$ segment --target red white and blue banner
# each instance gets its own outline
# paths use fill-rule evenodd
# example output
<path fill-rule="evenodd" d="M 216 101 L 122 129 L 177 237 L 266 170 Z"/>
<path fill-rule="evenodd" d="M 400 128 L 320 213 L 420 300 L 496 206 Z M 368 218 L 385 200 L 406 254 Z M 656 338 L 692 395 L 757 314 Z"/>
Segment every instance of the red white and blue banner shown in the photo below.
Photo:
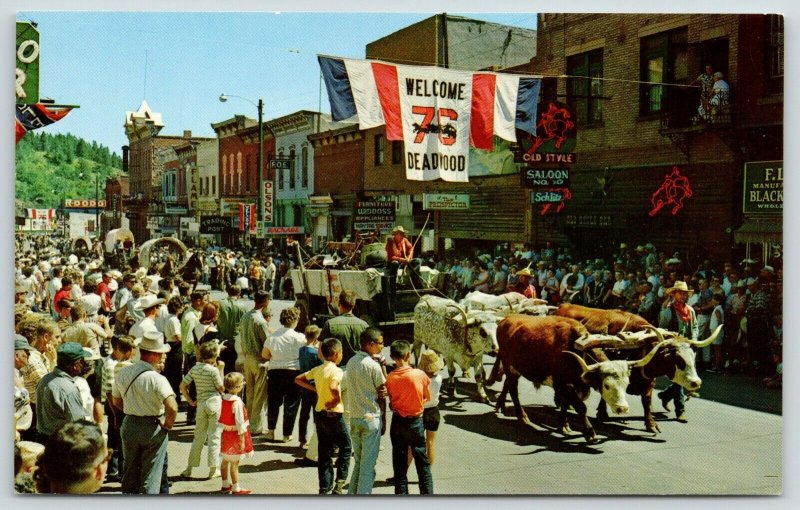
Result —
<path fill-rule="evenodd" d="M 331 106 L 332 117 L 335 122 L 356 117 L 361 130 L 386 125 L 386 139 L 404 142 L 406 175 L 409 180 L 442 180 L 456 182 L 468 182 L 469 146 L 485 150 L 493 150 L 495 136 L 516 142 L 516 128 L 535 135 L 536 127 L 537 104 L 541 82 L 539 78 L 501 73 L 462 71 L 429 66 L 406 66 L 383 62 L 318 56 Z"/>
<path fill-rule="evenodd" d="M 257 231 L 257 222 L 256 217 L 257 209 L 255 204 L 249 204 L 239 203 L 239 228 L 240 232 L 246 232 L 254 235 Z"/>
<path fill-rule="evenodd" d="M 40 103 L 34 104 L 16 104 L 16 119 L 15 124 L 16 144 L 24 137 L 27 132 L 56 122 L 66 116 L 72 109 L 71 107 L 65 107 L 49 109 Z"/>

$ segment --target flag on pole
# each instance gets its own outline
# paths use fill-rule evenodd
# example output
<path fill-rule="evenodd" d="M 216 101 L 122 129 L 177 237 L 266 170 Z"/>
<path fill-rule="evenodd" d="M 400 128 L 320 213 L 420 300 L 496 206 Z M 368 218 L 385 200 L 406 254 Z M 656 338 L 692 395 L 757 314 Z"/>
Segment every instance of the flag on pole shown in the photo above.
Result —
<path fill-rule="evenodd" d="M 386 139 L 403 141 L 405 146 L 405 162 L 407 178 L 411 180 L 427 180 L 440 179 L 457 182 L 468 182 L 468 156 L 469 146 L 485 150 L 493 150 L 493 136 L 516 142 L 516 128 L 535 135 L 537 104 L 541 83 L 541 78 L 502 73 L 461 71 L 429 66 L 406 66 L 382 62 L 318 56 L 330 102 L 333 121 L 339 121 L 356 117 L 361 130 L 386 125 Z"/>
<path fill-rule="evenodd" d="M 240 232 L 246 232 L 253 234 L 257 232 L 256 207 L 254 204 L 249 204 L 239 203 L 239 228 Z"/>
<path fill-rule="evenodd" d="M 29 131 L 51 124 L 60 120 L 68 114 L 72 109 L 72 107 L 68 107 L 48 108 L 39 102 L 34 104 L 16 104 L 16 119 L 15 123 L 16 143 L 18 143 L 25 135 Z"/>

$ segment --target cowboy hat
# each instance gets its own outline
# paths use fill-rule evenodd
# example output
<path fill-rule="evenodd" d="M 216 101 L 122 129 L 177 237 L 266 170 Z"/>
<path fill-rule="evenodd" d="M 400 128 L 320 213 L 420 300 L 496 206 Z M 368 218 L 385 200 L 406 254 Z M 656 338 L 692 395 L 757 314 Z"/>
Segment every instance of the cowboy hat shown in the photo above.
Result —
<path fill-rule="evenodd" d="M 681 260 L 676 258 L 670 258 L 664 263 L 668 265 L 673 264 L 680 264 L 681 262 Z"/>
<path fill-rule="evenodd" d="M 516 272 L 516 275 L 519 276 L 528 276 L 528 277 L 532 276 L 532 274 L 528 268 L 524 268 Z"/>
<path fill-rule="evenodd" d="M 157 332 L 146 332 L 138 344 L 139 350 L 157 353 L 165 353 L 171 351 L 171 345 L 165 344 L 163 333 Z"/>
<path fill-rule="evenodd" d="M 427 373 L 435 373 L 442 369 L 444 365 L 444 363 L 441 358 L 437 355 L 435 351 L 429 349 L 422 352 L 420 356 L 420 360 L 418 364 L 419 369 Z"/>
<path fill-rule="evenodd" d="M 160 299 L 153 295 L 144 295 L 140 300 L 138 304 L 135 309 L 137 310 L 145 310 L 154 306 L 164 303 L 164 299 Z"/>
<path fill-rule="evenodd" d="M 402 225 L 396 225 L 391 232 L 392 235 L 396 233 L 401 233 L 405 235 L 407 233 Z"/>
<path fill-rule="evenodd" d="M 676 281 L 673 287 L 667 289 L 664 291 L 668 294 L 670 294 L 676 291 L 680 291 L 687 292 L 688 294 L 689 290 L 688 285 L 683 281 Z"/>

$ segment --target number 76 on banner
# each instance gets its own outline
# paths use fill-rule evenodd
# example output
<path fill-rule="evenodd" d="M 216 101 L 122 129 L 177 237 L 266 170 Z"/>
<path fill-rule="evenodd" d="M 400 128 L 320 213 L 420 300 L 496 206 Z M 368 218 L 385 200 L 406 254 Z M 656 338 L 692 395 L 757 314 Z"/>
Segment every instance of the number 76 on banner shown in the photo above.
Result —
<path fill-rule="evenodd" d="M 413 126 L 415 134 L 414 143 L 422 143 L 426 134 L 431 133 L 438 133 L 439 141 L 444 145 L 453 145 L 456 141 L 456 136 L 457 132 L 455 123 L 442 124 L 442 118 L 457 122 L 458 114 L 455 110 L 448 108 L 441 108 L 437 109 L 430 106 L 412 106 L 412 114 L 423 116 L 421 123 L 413 122 Z M 435 116 L 437 124 L 433 123 Z"/>

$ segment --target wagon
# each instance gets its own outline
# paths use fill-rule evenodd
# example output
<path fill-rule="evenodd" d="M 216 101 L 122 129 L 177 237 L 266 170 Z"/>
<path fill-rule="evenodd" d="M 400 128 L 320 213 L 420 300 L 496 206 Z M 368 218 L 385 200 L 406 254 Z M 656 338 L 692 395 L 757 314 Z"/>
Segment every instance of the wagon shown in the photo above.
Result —
<path fill-rule="evenodd" d="M 317 324 L 321 326 L 327 319 L 338 315 L 337 300 L 340 293 L 344 291 L 352 291 L 356 297 L 356 304 L 353 313 L 371 325 L 380 328 L 387 340 L 403 339 L 413 343 L 413 327 L 414 307 L 424 294 L 438 293 L 431 280 L 430 273 L 423 273 L 423 282 L 426 288 L 414 288 L 409 284 L 401 271 L 398 277 L 396 306 L 392 306 L 388 290 L 389 281 L 383 268 L 339 268 L 328 266 L 312 269 L 305 266 L 298 252 L 298 267 L 289 271 L 295 293 L 296 305 L 302 313 L 297 329 L 301 331 L 309 324 Z"/>

